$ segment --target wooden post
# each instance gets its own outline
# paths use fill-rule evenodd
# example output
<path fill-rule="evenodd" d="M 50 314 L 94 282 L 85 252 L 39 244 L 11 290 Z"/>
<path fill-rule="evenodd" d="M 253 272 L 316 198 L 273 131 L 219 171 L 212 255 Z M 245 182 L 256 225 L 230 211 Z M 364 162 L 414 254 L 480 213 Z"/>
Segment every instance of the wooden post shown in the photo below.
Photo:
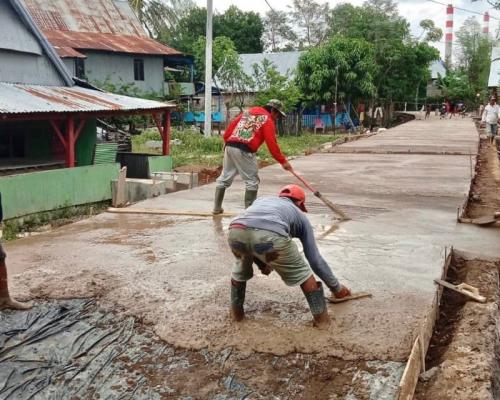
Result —
<path fill-rule="evenodd" d="M 170 144 L 171 122 L 171 111 L 167 109 L 164 116 L 162 137 L 163 141 L 162 152 L 163 155 L 169 155 L 170 153 Z"/>
<path fill-rule="evenodd" d="M 74 119 L 69 116 L 66 122 L 67 140 L 67 157 L 66 161 L 67 167 L 71 168 L 75 167 L 75 132 Z"/>
<path fill-rule="evenodd" d="M 127 167 L 122 167 L 119 173 L 119 176 L 117 182 L 116 189 L 113 194 L 113 198 L 112 201 L 113 207 L 122 207 L 126 204 L 127 200 L 126 183 L 126 179 Z"/>

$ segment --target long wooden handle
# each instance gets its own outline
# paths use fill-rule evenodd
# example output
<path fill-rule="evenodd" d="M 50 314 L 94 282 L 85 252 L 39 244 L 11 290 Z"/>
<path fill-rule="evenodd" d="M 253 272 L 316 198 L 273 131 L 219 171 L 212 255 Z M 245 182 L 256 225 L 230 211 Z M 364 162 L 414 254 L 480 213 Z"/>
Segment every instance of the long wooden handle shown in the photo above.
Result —
<path fill-rule="evenodd" d="M 329 200 L 322 196 L 320 192 L 316 190 L 304 179 L 293 170 L 289 171 L 302 183 L 307 187 L 305 188 L 307 188 L 329 208 L 335 213 L 339 215 L 343 220 L 350 220 L 350 217 L 348 216 L 341 210 L 336 206 Z"/>
<path fill-rule="evenodd" d="M 313 193 L 319 193 L 306 181 L 299 175 L 293 170 L 289 171 L 302 183 Z"/>

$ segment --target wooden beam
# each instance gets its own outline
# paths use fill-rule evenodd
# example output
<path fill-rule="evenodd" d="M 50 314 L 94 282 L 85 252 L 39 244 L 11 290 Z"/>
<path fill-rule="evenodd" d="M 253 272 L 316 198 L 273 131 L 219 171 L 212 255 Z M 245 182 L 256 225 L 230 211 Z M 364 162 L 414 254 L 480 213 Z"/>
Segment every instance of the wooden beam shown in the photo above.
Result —
<path fill-rule="evenodd" d="M 81 119 L 75 131 L 75 144 L 78 139 L 83 128 L 86 122 L 86 120 L 85 119 Z"/>
<path fill-rule="evenodd" d="M 135 214 L 158 215 L 185 216 L 211 217 L 233 217 L 237 215 L 236 213 L 232 213 L 226 212 L 214 216 L 211 212 L 193 211 L 177 211 L 161 209 L 155 209 L 133 208 L 115 208 L 111 207 L 107 209 L 107 212 L 113 213 L 126 214 Z"/>
<path fill-rule="evenodd" d="M 425 372 L 425 358 L 432 336 L 435 324 L 439 316 L 439 308 L 443 289 L 438 286 L 435 293 L 434 300 L 423 322 L 418 329 L 418 334 L 415 340 L 402 377 L 399 384 L 398 400 L 412 400 L 419 376 L 421 372 Z M 445 249 L 445 258 L 442 273 L 442 277 L 446 277 L 448 269 L 451 263 L 453 255 L 453 248 Z"/>
<path fill-rule="evenodd" d="M 170 142 L 171 120 L 171 113 L 168 109 L 165 113 L 164 117 L 163 134 L 163 141 L 162 154 L 165 155 L 169 155 L 170 151 Z"/>
<path fill-rule="evenodd" d="M 66 152 L 67 149 L 67 143 L 59 127 L 53 119 L 49 120 L 49 121 L 59 139 L 63 145 L 63 146 Z"/>
<path fill-rule="evenodd" d="M 66 130 L 68 138 L 68 145 L 66 150 L 67 162 L 67 167 L 71 168 L 75 167 L 75 132 L 74 121 L 73 117 L 69 117 L 66 121 Z"/>
<path fill-rule="evenodd" d="M 152 113 L 153 121 L 154 119 L 157 128 L 163 140 L 163 128 L 161 123 L 161 119 L 160 115 L 156 113 Z"/>
<path fill-rule="evenodd" d="M 81 112 L 77 111 L 73 112 L 51 112 L 4 114 L 0 115 L 0 120 L 5 121 L 48 120 L 65 120 L 68 116 L 72 116 L 77 119 L 85 119 L 99 117 L 125 116 L 130 115 L 150 115 L 153 113 L 162 113 L 177 107 L 175 105 L 151 109 L 133 110 L 112 110 Z"/>

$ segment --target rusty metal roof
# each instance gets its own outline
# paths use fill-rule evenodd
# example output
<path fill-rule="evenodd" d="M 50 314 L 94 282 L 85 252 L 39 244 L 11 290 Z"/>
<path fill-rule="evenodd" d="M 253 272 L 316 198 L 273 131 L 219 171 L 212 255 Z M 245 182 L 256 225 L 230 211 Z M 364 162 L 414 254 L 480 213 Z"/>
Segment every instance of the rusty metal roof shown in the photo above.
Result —
<path fill-rule="evenodd" d="M 122 111 L 141 111 L 156 110 L 175 107 L 175 104 L 135 98 L 106 92 L 78 87 L 65 87 L 13 84 L 0 82 L 0 118 L 15 114 L 20 114 L 90 112 L 88 113 Z"/>
<path fill-rule="evenodd" d="M 147 36 L 138 19 L 129 5 L 127 0 L 24 0 L 29 11 L 39 27 L 43 30 L 58 30 L 82 32 L 110 33 L 111 34 L 135 36 Z"/>
<path fill-rule="evenodd" d="M 59 53 L 59 49 L 68 47 L 78 50 L 96 50 L 114 52 L 142 54 L 165 55 L 181 54 L 180 52 L 153 40 L 148 37 L 117 35 L 105 33 L 78 32 L 68 31 L 44 31 L 45 36 L 56 49 L 61 57 L 65 57 L 64 53 Z"/>
<path fill-rule="evenodd" d="M 60 58 L 86 58 L 86 56 L 85 55 L 70 47 L 62 46 L 53 46 Z"/>
<path fill-rule="evenodd" d="M 96 50 L 140 54 L 167 55 L 181 54 L 181 53 L 150 38 L 146 33 L 137 17 L 126 0 L 24 0 L 28 10 L 38 26 L 58 52 L 61 57 L 72 57 L 65 48 L 71 48 L 75 50 Z"/>

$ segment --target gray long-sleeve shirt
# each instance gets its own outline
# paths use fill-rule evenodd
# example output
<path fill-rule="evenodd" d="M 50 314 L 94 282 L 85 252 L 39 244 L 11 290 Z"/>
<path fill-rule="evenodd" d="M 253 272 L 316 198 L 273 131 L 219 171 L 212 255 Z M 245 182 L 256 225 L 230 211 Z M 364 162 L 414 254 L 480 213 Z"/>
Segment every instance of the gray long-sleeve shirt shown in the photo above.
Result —
<path fill-rule="evenodd" d="M 341 286 L 328 264 L 321 255 L 319 251 L 315 240 L 313 228 L 305 214 L 288 198 L 272 197 L 264 197 L 256 200 L 252 205 L 236 218 L 231 223 L 239 223 L 251 228 L 261 229 L 270 231 L 286 237 L 298 238 L 301 242 L 304 250 L 304 254 L 313 272 L 334 292 L 340 291 Z"/>

